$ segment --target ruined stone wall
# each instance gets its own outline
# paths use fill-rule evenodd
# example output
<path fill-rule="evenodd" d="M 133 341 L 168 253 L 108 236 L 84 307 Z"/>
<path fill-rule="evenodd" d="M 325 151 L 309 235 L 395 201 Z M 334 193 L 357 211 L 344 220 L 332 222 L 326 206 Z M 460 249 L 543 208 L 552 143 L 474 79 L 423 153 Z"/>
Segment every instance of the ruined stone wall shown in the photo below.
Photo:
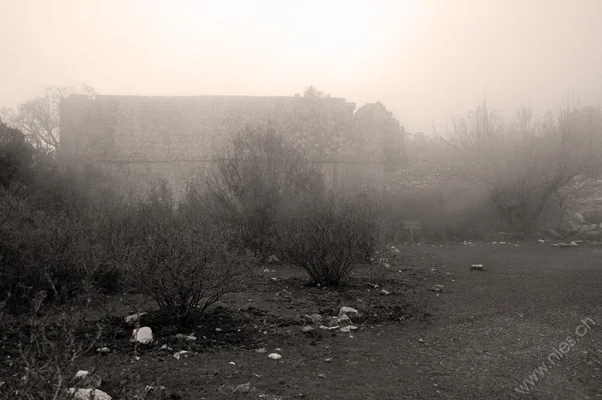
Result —
<path fill-rule="evenodd" d="M 153 180 L 164 178 L 180 193 L 191 178 L 207 172 L 211 165 L 211 161 L 232 138 L 246 128 L 270 126 L 285 136 L 314 161 L 320 164 L 331 187 L 349 187 L 359 184 L 382 185 L 382 163 L 372 160 L 363 164 L 356 161 L 348 164 L 349 154 L 344 160 L 346 145 L 351 138 L 354 104 L 335 98 L 309 99 L 298 97 L 201 96 L 191 97 L 99 96 L 93 99 L 81 96 L 71 96 L 61 102 L 61 156 L 65 158 L 76 157 L 94 161 L 144 190 Z"/>

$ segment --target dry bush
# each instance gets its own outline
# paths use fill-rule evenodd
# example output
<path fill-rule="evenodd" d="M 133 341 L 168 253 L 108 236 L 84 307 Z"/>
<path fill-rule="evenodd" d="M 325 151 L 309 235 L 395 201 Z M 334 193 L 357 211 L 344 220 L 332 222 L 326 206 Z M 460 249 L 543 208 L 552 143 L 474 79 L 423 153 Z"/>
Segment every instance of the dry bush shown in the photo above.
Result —
<path fill-rule="evenodd" d="M 336 196 L 308 196 L 297 204 L 289 207 L 281 214 L 279 226 L 280 231 L 279 254 L 284 261 L 300 268 L 307 273 L 310 279 L 317 284 L 336 287 L 343 285 L 350 276 L 355 264 L 366 261 L 373 251 L 376 226 L 374 210 L 367 201 Z"/>
<path fill-rule="evenodd" d="M 0 397 L 15 399 L 44 399 L 53 400 L 57 399 L 66 400 L 74 398 L 66 389 L 78 386 L 73 380 L 74 362 L 81 356 L 92 349 L 101 333 L 100 328 L 96 328 L 93 333 L 84 334 L 88 331 L 84 320 L 68 309 L 43 308 L 46 292 L 38 292 L 33 297 L 30 310 L 17 318 L 6 313 L 0 304 L 0 348 L 3 361 L 0 365 L 0 376 L 6 379 L 0 387 Z"/>
<path fill-rule="evenodd" d="M 279 209 L 303 194 L 323 191 L 324 185 L 322 172 L 307 162 L 303 154 L 294 149 L 275 131 L 269 130 L 248 130 L 236 137 L 217 164 L 216 168 L 209 181 L 206 207 L 213 210 L 214 214 L 242 233 L 245 246 L 267 257 L 273 249 L 275 231 L 274 221 Z"/>
<path fill-rule="evenodd" d="M 135 290 L 154 299 L 163 313 L 182 323 L 187 323 L 194 313 L 202 313 L 206 308 L 220 299 L 224 294 L 237 289 L 249 272 L 252 264 L 252 257 L 239 246 L 240 241 L 231 228 L 211 217 L 205 215 L 203 209 L 193 209 L 177 210 L 169 189 L 162 185 L 139 207 L 136 223 L 141 232 L 140 239 L 132 249 L 129 265 L 129 273 Z"/>

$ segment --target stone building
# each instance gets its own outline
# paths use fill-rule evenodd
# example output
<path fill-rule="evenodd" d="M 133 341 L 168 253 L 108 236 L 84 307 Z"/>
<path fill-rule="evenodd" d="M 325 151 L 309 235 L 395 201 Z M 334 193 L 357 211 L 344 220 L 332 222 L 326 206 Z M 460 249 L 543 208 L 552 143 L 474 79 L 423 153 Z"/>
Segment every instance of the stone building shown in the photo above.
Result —
<path fill-rule="evenodd" d="M 157 178 L 165 178 L 177 193 L 181 193 L 189 180 L 209 169 L 220 150 L 237 134 L 247 127 L 272 127 L 306 153 L 312 162 L 318 163 L 324 171 L 327 183 L 334 189 L 348 188 L 364 183 L 381 189 L 383 181 L 383 159 L 359 159 L 346 150 L 353 139 L 353 115 L 356 105 L 339 98 L 219 96 L 163 97 L 129 96 L 97 96 L 93 98 L 75 95 L 62 100 L 60 107 L 60 152 L 63 159 L 82 158 L 107 168 L 134 186 L 144 187 Z"/>

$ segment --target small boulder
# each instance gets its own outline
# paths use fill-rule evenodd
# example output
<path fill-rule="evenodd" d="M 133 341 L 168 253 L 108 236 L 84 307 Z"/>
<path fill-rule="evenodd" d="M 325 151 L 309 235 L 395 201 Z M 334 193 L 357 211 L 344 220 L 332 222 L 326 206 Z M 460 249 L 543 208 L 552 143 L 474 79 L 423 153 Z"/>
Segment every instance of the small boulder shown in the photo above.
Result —
<path fill-rule="evenodd" d="M 443 285 L 437 284 L 436 284 L 431 287 L 431 291 L 437 292 L 441 292 L 443 289 Z"/>
<path fill-rule="evenodd" d="M 251 388 L 251 384 L 249 383 L 244 383 L 246 384 L 241 384 L 237 386 L 234 390 L 234 392 L 241 393 L 246 393 L 250 392 Z"/>
<path fill-rule="evenodd" d="M 74 380 L 80 388 L 96 389 L 100 387 L 102 383 L 101 379 L 98 375 L 92 374 L 88 371 L 84 370 L 79 370 L 76 374 Z"/>
<path fill-rule="evenodd" d="M 338 314 L 339 319 L 345 318 L 343 317 L 346 316 L 348 317 L 348 314 L 351 314 L 356 316 L 359 315 L 359 311 L 356 309 L 351 307 L 345 306 L 343 306 L 339 311 L 339 316 Z"/>
<path fill-rule="evenodd" d="M 339 329 L 340 332 L 345 333 L 350 333 L 350 332 L 358 329 L 357 326 L 352 325 L 348 325 L 348 326 L 343 327 Z"/>
<path fill-rule="evenodd" d="M 283 357 L 280 354 L 276 353 L 272 353 L 268 355 L 269 358 L 275 360 L 281 359 Z"/>
<path fill-rule="evenodd" d="M 147 314 L 146 312 L 141 312 L 135 314 L 129 315 L 124 318 L 125 323 L 131 325 L 133 325 L 138 322 L 141 318 L 143 316 Z"/>
<path fill-rule="evenodd" d="M 315 330 L 312 326 L 307 325 L 302 328 L 302 332 L 306 333 L 311 332 Z"/>
<path fill-rule="evenodd" d="M 153 342 L 153 338 L 152 329 L 149 327 L 141 327 L 143 328 L 135 329 L 133 330 L 132 337 L 129 341 L 143 344 L 149 344 Z"/>
<path fill-rule="evenodd" d="M 75 400 L 112 400 L 111 396 L 103 391 L 98 389 L 82 388 L 69 388 L 69 394 L 73 397 L 69 397 Z"/>

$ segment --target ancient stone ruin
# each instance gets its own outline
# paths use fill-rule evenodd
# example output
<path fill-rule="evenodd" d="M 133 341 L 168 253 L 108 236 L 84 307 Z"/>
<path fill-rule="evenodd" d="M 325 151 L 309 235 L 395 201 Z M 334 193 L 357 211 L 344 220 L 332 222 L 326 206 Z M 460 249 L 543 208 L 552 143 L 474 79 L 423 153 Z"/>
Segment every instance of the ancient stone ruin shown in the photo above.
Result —
<path fill-rule="evenodd" d="M 93 98 L 76 95 L 62 100 L 60 110 L 61 159 L 85 159 L 111 170 L 130 185 L 142 189 L 157 178 L 165 178 L 177 193 L 181 193 L 190 179 L 209 169 L 222 148 L 237 134 L 246 128 L 270 127 L 286 137 L 307 154 L 310 160 L 322 167 L 328 184 L 334 188 L 347 188 L 368 184 L 380 190 L 383 180 L 383 162 L 381 157 L 356 157 L 351 146 L 353 132 L 352 125 L 355 104 L 339 98 L 273 97 L 227 96 L 164 97 L 130 96 L 97 96 Z"/>

